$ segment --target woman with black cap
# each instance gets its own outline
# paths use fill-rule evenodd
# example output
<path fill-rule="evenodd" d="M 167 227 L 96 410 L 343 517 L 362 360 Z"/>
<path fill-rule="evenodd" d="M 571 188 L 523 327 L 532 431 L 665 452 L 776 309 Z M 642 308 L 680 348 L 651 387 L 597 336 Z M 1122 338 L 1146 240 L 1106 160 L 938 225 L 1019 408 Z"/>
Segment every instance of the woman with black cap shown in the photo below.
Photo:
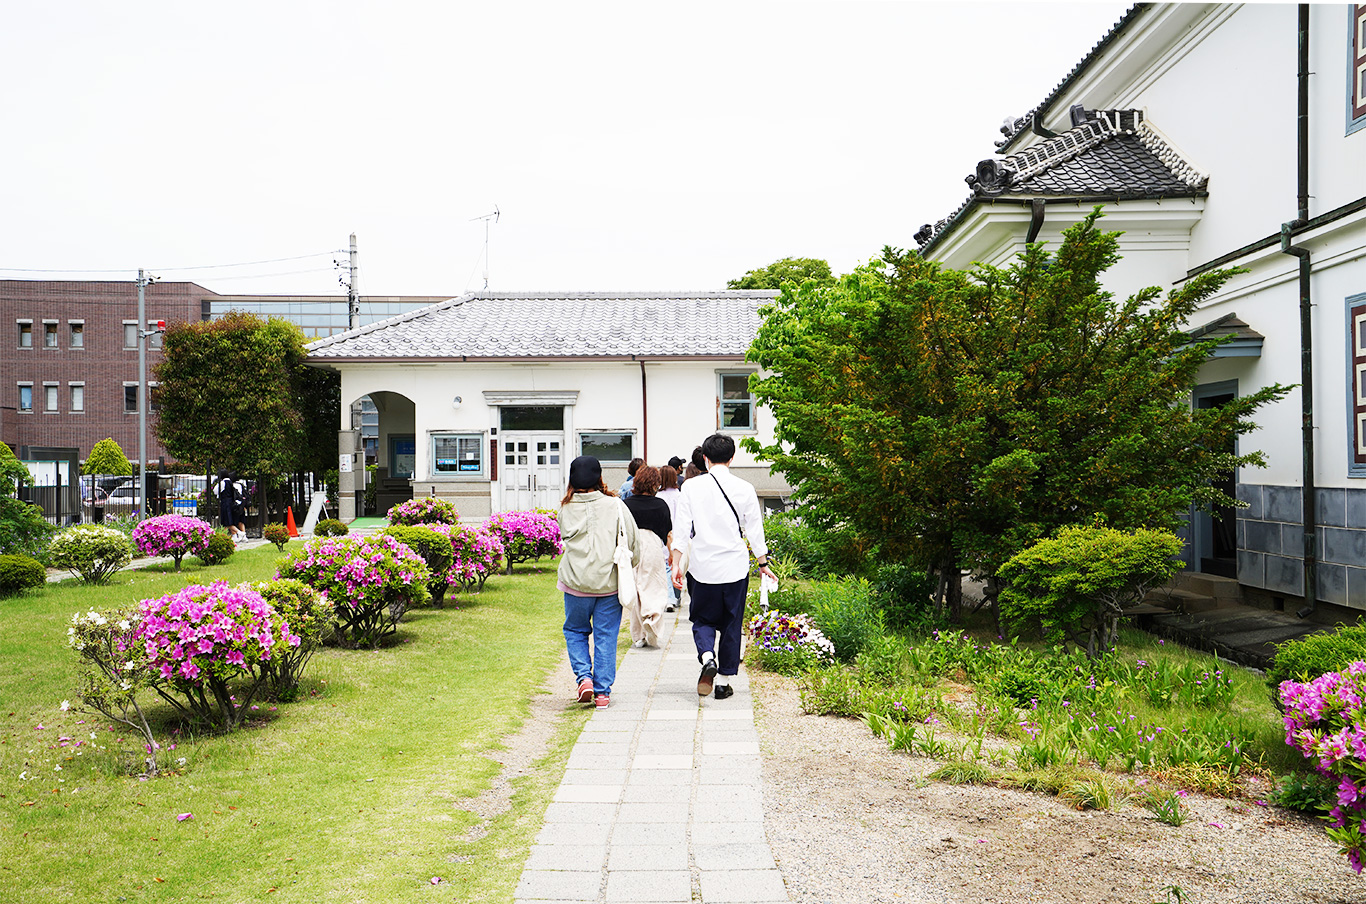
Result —
<path fill-rule="evenodd" d="M 616 669 L 616 649 L 623 611 L 618 597 L 617 572 L 614 557 L 619 530 L 624 532 L 632 552 L 632 566 L 640 564 L 640 549 L 634 517 L 603 482 L 600 463 L 592 456 L 580 456 L 570 463 L 568 489 L 557 516 L 564 550 L 559 566 L 557 586 L 564 594 L 565 616 L 564 631 L 570 663 L 577 682 L 577 702 L 593 702 L 599 710 L 608 707 Z"/>

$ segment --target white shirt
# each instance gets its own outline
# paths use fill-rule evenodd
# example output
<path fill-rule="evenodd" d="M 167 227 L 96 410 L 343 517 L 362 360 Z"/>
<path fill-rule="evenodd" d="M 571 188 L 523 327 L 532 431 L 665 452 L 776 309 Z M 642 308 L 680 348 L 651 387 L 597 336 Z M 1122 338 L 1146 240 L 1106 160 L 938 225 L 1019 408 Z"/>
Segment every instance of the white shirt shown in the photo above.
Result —
<path fill-rule="evenodd" d="M 752 485 L 740 478 L 733 476 L 726 465 L 712 465 L 708 473 L 685 481 L 678 504 L 673 533 L 673 549 L 681 554 L 691 546 L 688 571 L 698 581 L 711 584 L 731 583 L 745 578 L 749 572 L 750 560 L 745 538 L 756 557 L 766 557 L 767 549 L 763 527 L 762 510 Z M 745 526 L 743 539 L 736 517 Z"/>
<path fill-rule="evenodd" d="M 678 504 L 681 493 L 677 486 L 674 487 L 664 488 L 657 493 L 658 498 L 662 499 L 669 505 L 671 518 L 671 522 L 676 523 L 678 508 Z"/>

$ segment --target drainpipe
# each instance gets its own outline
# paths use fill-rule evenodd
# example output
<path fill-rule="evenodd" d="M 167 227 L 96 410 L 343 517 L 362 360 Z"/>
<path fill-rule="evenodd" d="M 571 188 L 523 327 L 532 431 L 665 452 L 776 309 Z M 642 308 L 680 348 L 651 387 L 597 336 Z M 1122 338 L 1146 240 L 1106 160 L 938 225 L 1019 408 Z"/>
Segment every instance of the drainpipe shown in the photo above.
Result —
<path fill-rule="evenodd" d="M 1031 244 L 1036 240 L 1039 233 L 1044 222 L 1045 214 L 1045 202 L 1043 198 L 1035 198 L 1031 200 L 1031 215 L 1029 228 L 1026 240 L 1026 244 Z"/>
<path fill-rule="evenodd" d="M 1317 562 L 1316 526 L 1317 527 L 1313 424 L 1312 306 L 1311 283 L 1312 264 L 1309 250 L 1293 244 L 1293 231 L 1306 225 L 1309 217 L 1309 5 L 1300 3 L 1298 19 L 1297 218 L 1281 226 L 1281 252 L 1298 257 L 1298 274 L 1301 358 L 1302 503 L 1303 539 L 1303 577 L 1305 604 L 1296 614 L 1303 619 L 1314 611 L 1317 600 L 1316 566 Z"/>
<path fill-rule="evenodd" d="M 650 460 L 648 456 L 648 399 L 645 360 L 639 360 L 641 380 L 642 426 L 642 452 L 641 456 L 646 462 Z"/>

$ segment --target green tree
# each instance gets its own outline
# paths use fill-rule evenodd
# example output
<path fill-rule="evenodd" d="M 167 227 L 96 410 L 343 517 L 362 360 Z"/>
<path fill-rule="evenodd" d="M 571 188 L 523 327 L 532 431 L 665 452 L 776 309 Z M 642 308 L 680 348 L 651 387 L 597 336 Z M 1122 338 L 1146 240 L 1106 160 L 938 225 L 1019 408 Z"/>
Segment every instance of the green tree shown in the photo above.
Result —
<path fill-rule="evenodd" d="M 81 473 L 85 475 L 109 475 L 126 476 L 134 473 L 131 464 L 118 443 L 111 438 L 106 438 L 96 443 L 82 466 Z"/>
<path fill-rule="evenodd" d="M 833 285 L 835 280 L 829 265 L 825 260 L 809 258 L 783 258 L 765 267 L 749 271 L 741 278 L 728 281 L 727 289 L 780 289 L 784 284 L 789 283 L 799 286 L 809 280 L 815 280 L 819 285 L 826 286 Z"/>
<path fill-rule="evenodd" d="M 54 528 L 46 520 L 40 507 L 24 502 L 18 498 L 20 487 L 33 485 L 33 479 L 28 467 L 16 457 L 8 445 L 0 442 L 0 554 L 25 555 L 45 561 L 44 546 Z"/>
<path fill-rule="evenodd" d="M 335 432 L 339 417 L 339 389 L 335 375 L 319 374 L 305 365 L 304 335 L 296 325 L 279 318 L 262 319 L 250 314 L 232 312 L 215 321 L 171 324 L 164 337 L 162 361 L 156 367 L 160 412 L 155 431 L 170 454 L 201 469 L 227 469 L 259 479 L 263 487 L 287 473 L 323 466 L 336 460 L 334 453 L 324 457 L 320 450 L 328 444 L 335 454 Z"/>
<path fill-rule="evenodd" d="M 1264 464 L 1261 453 L 1227 454 L 1234 437 L 1252 430 L 1251 412 L 1289 390 L 1276 384 L 1237 399 L 1218 410 L 1192 410 L 1188 397 L 1199 369 L 1219 342 L 1190 343 L 1180 326 L 1233 272 L 1215 271 L 1188 281 L 1164 299 L 1151 287 L 1120 303 L 1101 288 L 1100 274 L 1117 260 L 1118 235 L 1097 230 L 1098 209 L 1068 231 L 1055 254 L 1033 244 L 1010 267 L 958 272 L 893 249 L 831 286 L 788 284 L 766 315 L 748 356 L 765 370 L 751 380 L 756 397 L 776 416 L 775 442 L 765 447 L 750 439 L 747 446 L 784 472 L 816 522 L 850 525 L 878 544 L 884 557 L 930 565 L 952 595 L 960 566 L 986 576 L 993 597 L 998 589 L 997 570 L 1009 557 L 1065 525 L 1100 521 L 1118 529 L 1173 528 L 1190 503 L 1236 505 L 1209 482 L 1234 467 Z"/>

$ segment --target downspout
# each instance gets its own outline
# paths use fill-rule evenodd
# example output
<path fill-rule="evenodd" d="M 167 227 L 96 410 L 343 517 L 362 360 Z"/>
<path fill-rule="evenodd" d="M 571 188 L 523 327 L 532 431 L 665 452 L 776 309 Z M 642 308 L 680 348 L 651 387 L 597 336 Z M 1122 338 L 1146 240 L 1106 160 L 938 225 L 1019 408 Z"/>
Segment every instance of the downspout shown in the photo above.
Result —
<path fill-rule="evenodd" d="M 645 361 L 640 360 L 642 418 L 642 452 L 641 457 L 647 462 L 649 461 L 648 452 L 648 398 Z"/>
<path fill-rule="evenodd" d="M 1045 202 L 1043 198 L 1035 198 L 1031 200 L 1031 212 L 1029 229 L 1026 239 L 1026 244 L 1031 244 L 1036 240 L 1039 233 L 1044 222 L 1045 212 Z"/>
<path fill-rule="evenodd" d="M 1309 5 L 1300 3 L 1298 19 L 1297 219 L 1281 224 L 1281 252 L 1298 257 L 1298 266 L 1301 360 L 1302 504 L 1303 536 L 1303 578 L 1305 605 L 1296 612 L 1301 619 L 1314 612 L 1317 601 L 1316 487 L 1313 427 L 1313 395 L 1311 261 L 1310 250 L 1292 244 L 1294 230 L 1308 224 L 1309 213 Z"/>

